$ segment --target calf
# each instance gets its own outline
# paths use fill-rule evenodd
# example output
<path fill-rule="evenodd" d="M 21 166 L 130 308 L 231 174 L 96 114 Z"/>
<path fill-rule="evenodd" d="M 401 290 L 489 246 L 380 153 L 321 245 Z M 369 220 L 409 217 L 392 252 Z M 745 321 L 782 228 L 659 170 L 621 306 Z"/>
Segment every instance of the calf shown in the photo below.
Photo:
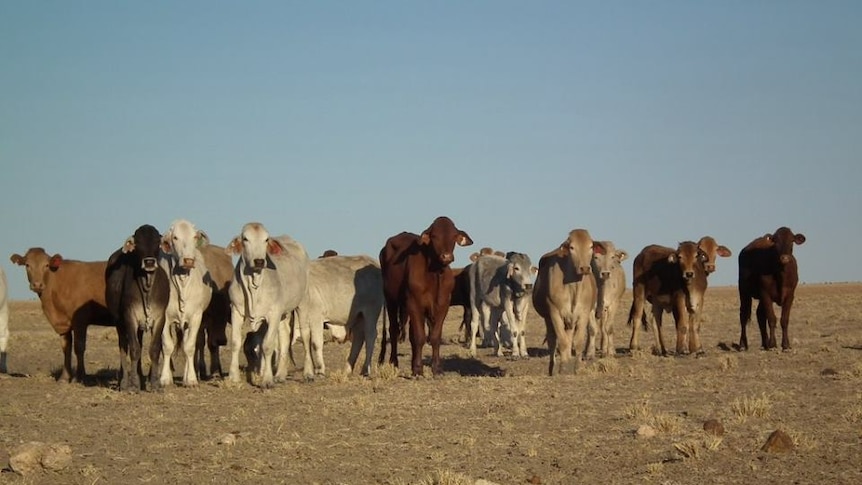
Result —
<path fill-rule="evenodd" d="M 625 289 L 625 271 L 620 263 L 629 257 L 626 251 L 616 249 L 614 243 L 610 241 L 599 241 L 606 251 L 602 254 L 595 254 L 591 263 L 592 271 L 597 284 L 597 302 L 596 315 L 598 320 L 599 334 L 597 344 L 602 356 L 606 357 L 615 355 L 613 320 Z"/>
<path fill-rule="evenodd" d="M 7 349 L 9 334 L 8 322 L 9 318 L 7 280 L 5 272 L 0 266 L 0 373 L 8 373 L 7 360 Z"/>
<path fill-rule="evenodd" d="M 705 237 L 698 243 L 688 241 L 680 243 L 676 249 L 655 245 L 645 247 L 635 259 L 633 266 L 633 300 L 628 321 L 632 327 L 631 350 L 639 348 L 639 323 L 647 321 L 644 311 L 645 301 L 652 305 L 653 330 L 661 355 L 667 355 L 662 335 L 662 316 L 665 311 L 673 313 L 676 326 L 676 355 L 687 353 L 703 354 L 699 335 L 704 297 L 708 284 L 708 268 L 715 268 L 715 256 L 730 257 L 731 251 L 725 247 L 715 244 L 711 237 Z"/>
<path fill-rule="evenodd" d="M 410 325 L 410 337 L 412 349 L 412 376 L 422 376 L 422 353 L 427 337 L 432 349 L 432 372 L 437 375 L 442 373 L 439 350 L 442 338 L 442 327 L 449 308 L 454 283 L 454 279 L 450 265 L 454 259 L 454 245 L 467 246 L 473 242 L 467 233 L 458 229 L 449 217 L 437 217 L 421 235 L 405 232 L 388 238 L 379 256 L 383 277 L 385 302 L 390 324 L 391 364 L 398 366 L 397 343 L 409 319 Z M 385 328 L 380 357 L 381 364 L 385 356 Z M 430 326 L 430 336 L 426 334 L 426 319 Z"/>
<path fill-rule="evenodd" d="M 489 335 L 496 355 L 501 357 L 503 353 L 500 341 L 500 319 L 505 312 L 512 340 L 512 356 L 516 358 L 528 356 L 525 337 L 527 309 L 529 297 L 527 293 L 532 289 L 532 278 L 534 273 L 538 271 L 532 264 L 529 257 L 524 253 L 510 252 L 504 257 L 488 255 L 479 256 L 470 267 L 470 304 L 472 317 L 471 328 L 474 333 L 469 339 L 471 357 L 476 357 L 476 334 L 480 326 Z"/>
<path fill-rule="evenodd" d="M 791 348 L 789 333 L 789 319 L 798 280 L 798 270 L 796 258 L 793 254 L 793 246 L 805 243 L 806 239 L 803 234 L 794 234 L 788 227 L 781 227 L 773 234 L 767 234 L 749 243 L 740 253 L 738 258 L 739 270 L 738 288 L 740 300 L 740 320 L 741 332 L 739 346 L 739 350 L 748 350 L 746 327 L 751 317 L 752 299 L 759 300 L 756 314 L 762 340 L 762 349 L 771 349 L 776 347 L 776 318 L 773 303 L 781 307 L 782 349 L 787 350 Z M 767 322 L 769 326 L 767 335 Z"/>
<path fill-rule="evenodd" d="M 278 342 L 283 349 L 287 340 L 289 346 L 290 334 L 286 320 L 298 306 L 307 291 L 309 257 L 303 246 L 288 236 L 271 237 L 265 227 L 261 223 L 253 222 L 244 225 L 241 234 L 231 241 L 225 250 L 239 256 L 229 290 L 231 306 L 231 359 L 229 371 L 229 381 L 237 383 L 241 381 L 239 370 L 239 352 L 243 345 L 242 331 L 244 324 L 250 324 L 252 332 L 257 332 L 263 323 L 267 323 L 265 333 L 260 344 L 261 351 L 260 362 L 261 387 L 266 388 L 272 387 L 276 379 L 281 380 L 287 376 L 287 355 L 283 352 L 278 355 L 277 377 L 273 375 L 272 360 Z"/>
<path fill-rule="evenodd" d="M 162 386 L 173 385 L 173 374 L 171 370 L 171 358 L 177 341 L 181 341 L 185 358 L 183 377 L 183 386 L 198 386 L 198 380 L 195 363 L 199 333 L 204 312 L 211 302 L 213 288 L 211 276 L 199 248 L 208 244 L 208 238 L 204 232 L 197 230 L 193 224 L 186 220 L 177 220 L 162 237 L 159 264 L 162 270 L 166 273 L 171 284 L 168 304 L 166 310 L 166 322 L 162 335 L 162 344 L 163 358 L 160 380 Z"/>
<path fill-rule="evenodd" d="M 73 379 L 71 358 L 73 345 L 77 363 L 75 379 L 81 383 L 86 375 L 84 357 L 86 346 L 86 333 L 88 325 L 117 326 L 106 306 L 105 295 L 105 276 L 106 262 L 84 262 L 64 259 L 60 254 L 48 255 L 43 248 L 35 247 L 27 250 L 24 256 L 13 254 L 10 259 L 15 264 L 25 266 L 30 289 L 39 297 L 43 312 L 55 332 L 62 337 L 62 347 L 64 358 L 60 380 L 69 381 Z M 122 330 L 118 328 L 118 336 Z"/>
<path fill-rule="evenodd" d="M 304 376 L 308 381 L 316 375 L 325 375 L 325 364 L 323 358 L 323 334 L 324 322 L 330 326 L 334 335 L 349 336 L 352 342 L 345 369 L 349 375 L 353 370 L 360 352 L 364 344 L 366 348 L 362 374 L 370 375 L 375 340 L 377 336 L 377 322 L 383 306 L 383 287 L 381 271 L 377 261 L 368 256 L 340 256 L 336 255 L 310 261 L 308 268 L 308 285 L 306 294 L 297 308 L 298 321 L 305 352 Z"/>
<path fill-rule="evenodd" d="M 105 274 L 107 307 L 120 328 L 121 366 L 120 390 L 136 391 L 143 389 L 144 379 L 141 363 L 141 355 L 145 331 L 151 335 L 149 350 L 150 364 L 149 374 L 150 390 L 158 389 L 160 385 L 158 367 L 161 354 L 161 343 L 170 295 L 170 284 L 167 274 L 158 263 L 161 236 L 156 228 L 150 225 L 141 225 L 125 243 L 109 257 Z M 171 355 L 164 355 L 165 360 L 170 359 Z"/>
<path fill-rule="evenodd" d="M 549 375 L 554 375 L 555 370 L 559 373 L 571 358 L 573 345 L 577 353 L 583 352 L 583 358 L 593 358 L 595 353 L 596 313 L 597 292 L 595 280 L 590 266 L 593 254 L 602 254 L 606 251 L 601 244 L 593 241 L 587 230 L 575 229 L 570 232 L 568 237 L 557 249 L 547 253 L 541 257 L 532 297 L 533 305 L 537 312 L 545 321 L 548 346 L 550 352 Z M 560 365 L 556 369 L 556 359 L 559 355 Z"/>
<path fill-rule="evenodd" d="M 463 309 L 462 320 L 458 330 L 464 332 L 464 342 L 469 345 L 470 338 L 475 334 L 482 331 L 481 327 L 475 331 L 471 326 L 472 322 L 472 314 L 470 300 L 470 268 L 477 258 L 483 255 L 489 255 L 493 254 L 505 258 L 505 254 L 500 251 L 495 251 L 489 247 L 483 247 L 479 252 L 470 254 L 471 263 L 462 268 L 453 268 L 454 285 L 450 302 L 450 306 L 461 306 Z M 483 346 L 486 344 L 490 345 L 490 341 L 483 341 Z M 488 338 L 486 337 L 483 332 L 483 338 Z"/>

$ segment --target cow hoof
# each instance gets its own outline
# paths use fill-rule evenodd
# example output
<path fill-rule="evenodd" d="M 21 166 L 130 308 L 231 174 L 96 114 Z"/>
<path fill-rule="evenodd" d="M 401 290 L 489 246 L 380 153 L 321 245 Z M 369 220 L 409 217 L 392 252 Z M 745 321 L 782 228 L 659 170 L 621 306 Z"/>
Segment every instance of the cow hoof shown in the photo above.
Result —
<path fill-rule="evenodd" d="M 309 383 L 311 383 L 315 381 L 315 379 L 314 375 L 304 375 L 303 378 L 304 382 Z"/>

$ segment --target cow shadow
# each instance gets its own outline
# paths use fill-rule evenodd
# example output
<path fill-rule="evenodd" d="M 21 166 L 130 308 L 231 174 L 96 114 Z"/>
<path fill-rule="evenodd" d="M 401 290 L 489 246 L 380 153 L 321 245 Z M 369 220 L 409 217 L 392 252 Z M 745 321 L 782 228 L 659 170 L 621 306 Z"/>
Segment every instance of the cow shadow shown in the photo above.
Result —
<path fill-rule="evenodd" d="M 499 367 L 494 366 L 490 366 L 477 359 L 471 358 L 464 358 L 457 356 L 452 356 L 441 359 L 441 364 L 444 372 L 452 372 L 457 373 L 463 377 L 505 377 L 506 371 Z"/>
<path fill-rule="evenodd" d="M 87 373 L 83 378 L 83 380 L 77 383 L 85 387 L 98 388 L 115 389 L 119 389 L 119 369 L 108 367 L 97 370 L 95 373 Z M 56 382 L 64 382 L 61 380 L 62 370 L 61 366 L 51 370 L 50 374 Z M 28 377 L 25 374 L 21 377 Z"/>
<path fill-rule="evenodd" d="M 528 347 L 527 351 L 529 357 L 550 357 L 550 352 L 547 347 Z"/>

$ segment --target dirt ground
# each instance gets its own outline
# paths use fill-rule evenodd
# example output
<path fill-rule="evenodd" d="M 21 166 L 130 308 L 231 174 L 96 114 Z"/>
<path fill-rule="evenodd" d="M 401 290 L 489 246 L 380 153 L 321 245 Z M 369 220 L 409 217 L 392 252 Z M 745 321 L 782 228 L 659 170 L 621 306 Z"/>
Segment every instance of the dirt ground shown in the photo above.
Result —
<path fill-rule="evenodd" d="M 615 483 L 862 483 L 862 284 L 800 285 L 791 321 L 792 351 L 732 350 L 739 337 L 736 288 L 709 289 L 702 335 L 706 356 L 658 357 L 645 350 L 632 355 L 626 350 L 631 330 L 624 325 L 630 294 L 615 322 L 617 357 L 590 361 L 574 375 L 548 377 L 543 324 L 531 310 L 528 329 L 529 359 L 517 361 L 490 356 L 491 349 L 480 349 L 480 359 L 472 360 L 457 339 L 461 308 L 451 311 L 444 332 L 445 376 L 409 380 L 409 346 L 402 346 L 402 370 L 396 374 L 391 367 L 376 369 L 372 378 L 346 375 L 339 370 L 349 346 L 330 343 L 325 347 L 329 378 L 305 384 L 296 370 L 292 380 L 265 392 L 251 385 L 229 386 L 219 379 L 205 382 L 197 388 L 172 387 L 161 392 L 118 393 L 116 373 L 119 360 L 114 329 L 90 327 L 86 360 L 88 380 L 80 385 L 55 382 L 61 362 L 60 340 L 48 326 L 36 301 L 12 302 L 9 374 L 0 376 L 0 468 L 6 465 L 10 450 L 27 441 L 67 444 L 72 448 L 72 465 L 61 471 L 41 471 L 22 476 L 3 468 L 0 483 L 26 484 L 167 483 L 472 484 L 481 479 L 500 484 Z M 790 434 L 796 448 L 783 454 L 759 450 L 776 428 Z M 726 432 L 720 438 L 706 433 L 702 424 L 712 417 L 722 423 Z M 748 326 L 753 347 L 760 343 L 756 322 Z M 642 438 L 635 431 L 648 424 L 656 435 Z M 648 347 L 654 341 L 648 331 L 641 342 Z M 229 357 L 226 348 L 221 354 L 226 369 Z"/>

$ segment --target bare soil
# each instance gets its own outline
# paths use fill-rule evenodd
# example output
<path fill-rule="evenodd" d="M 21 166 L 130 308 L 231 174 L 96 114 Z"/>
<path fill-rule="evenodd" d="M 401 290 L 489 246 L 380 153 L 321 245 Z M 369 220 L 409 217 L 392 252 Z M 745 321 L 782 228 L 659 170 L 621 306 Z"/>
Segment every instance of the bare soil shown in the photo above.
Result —
<path fill-rule="evenodd" d="M 736 288 L 710 288 L 702 334 L 706 356 L 658 357 L 647 351 L 628 353 L 630 330 L 625 324 L 630 294 L 615 322 L 617 357 L 589 361 L 573 375 L 547 377 L 548 353 L 543 343 L 544 325 L 531 310 L 527 336 L 531 358 L 517 361 L 489 356 L 492 349 L 480 349 L 480 359 L 470 359 L 458 336 L 461 308 L 451 310 L 444 332 L 445 376 L 409 379 L 409 345 L 402 346 L 400 373 L 387 366 L 365 378 L 340 372 L 349 345 L 326 344 L 328 378 L 305 384 L 297 368 L 291 380 L 265 392 L 250 384 L 231 386 L 217 378 L 195 388 L 172 387 L 160 392 L 122 393 L 117 391 L 118 350 L 114 329 L 90 328 L 86 361 L 88 378 L 82 385 L 56 382 L 61 362 L 60 339 L 50 329 L 36 301 L 12 302 L 9 374 L 0 376 L 0 468 L 6 465 L 10 450 L 27 441 L 69 444 L 73 452 L 72 465 L 61 472 L 42 471 L 22 476 L 5 469 L 0 472 L 0 483 L 159 483 L 474 484 L 479 478 L 500 484 L 615 483 L 862 483 L 862 284 L 800 285 L 791 321 L 792 351 L 733 350 L 739 336 Z M 759 449 L 775 429 L 785 430 L 795 443 L 793 451 L 769 454 Z M 719 419 L 726 432 L 719 438 L 702 430 L 705 421 Z M 755 321 L 749 327 L 749 341 L 756 347 L 760 340 Z M 635 432 L 647 424 L 656 435 L 642 438 Z M 644 333 L 642 344 L 653 345 L 651 333 Z M 221 355 L 226 369 L 229 356 L 225 348 Z"/>

